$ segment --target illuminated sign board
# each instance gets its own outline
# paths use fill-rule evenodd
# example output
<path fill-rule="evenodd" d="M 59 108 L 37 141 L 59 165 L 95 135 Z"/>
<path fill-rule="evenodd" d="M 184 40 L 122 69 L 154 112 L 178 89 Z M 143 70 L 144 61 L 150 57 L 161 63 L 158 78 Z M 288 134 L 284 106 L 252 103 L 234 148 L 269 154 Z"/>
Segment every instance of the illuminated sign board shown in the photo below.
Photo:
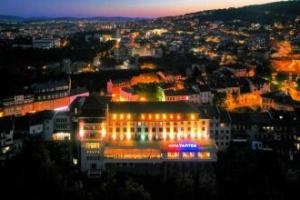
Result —
<path fill-rule="evenodd" d="M 200 151 L 200 147 L 196 142 L 190 141 L 181 141 L 177 143 L 170 143 L 166 145 L 165 150 L 171 152 L 169 151 L 178 152 L 196 152 Z"/>

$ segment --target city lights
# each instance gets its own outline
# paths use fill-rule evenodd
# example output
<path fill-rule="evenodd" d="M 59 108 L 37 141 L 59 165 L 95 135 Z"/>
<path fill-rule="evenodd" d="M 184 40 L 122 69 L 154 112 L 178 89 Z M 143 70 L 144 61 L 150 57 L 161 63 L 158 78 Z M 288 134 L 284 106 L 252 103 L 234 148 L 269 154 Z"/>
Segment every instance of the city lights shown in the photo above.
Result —
<path fill-rule="evenodd" d="M 43 199 L 51 190 L 49 198 L 104 199 L 202 199 L 232 199 L 237 196 L 241 199 L 273 199 L 280 198 L 291 199 L 298 195 L 300 148 L 300 0 L 265 0 L 247 1 L 161 0 L 147 1 L 126 0 L 120 1 L 89 0 L 42 0 L 0 0 L 0 74 L 2 82 L 0 105 L 0 162 L 3 178 L 2 196 L 10 198 L 20 193 L 24 199 Z"/>

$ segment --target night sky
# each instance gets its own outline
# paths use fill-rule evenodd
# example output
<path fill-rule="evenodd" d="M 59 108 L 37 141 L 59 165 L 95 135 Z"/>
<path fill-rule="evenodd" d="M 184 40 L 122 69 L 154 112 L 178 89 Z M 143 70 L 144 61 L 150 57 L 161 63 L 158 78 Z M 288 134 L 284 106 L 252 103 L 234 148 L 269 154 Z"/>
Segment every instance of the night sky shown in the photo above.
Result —
<path fill-rule="evenodd" d="M 0 0 L 0 14 L 5 15 L 11 15 L 27 17 L 39 17 L 43 16 L 48 17 L 67 17 L 65 16 L 75 17 L 110 16 L 148 17 L 153 17 L 175 15 L 198 11 L 210 9 L 220 8 L 235 7 L 245 5 L 256 4 L 269 2 L 273 2 L 276 0 Z"/>

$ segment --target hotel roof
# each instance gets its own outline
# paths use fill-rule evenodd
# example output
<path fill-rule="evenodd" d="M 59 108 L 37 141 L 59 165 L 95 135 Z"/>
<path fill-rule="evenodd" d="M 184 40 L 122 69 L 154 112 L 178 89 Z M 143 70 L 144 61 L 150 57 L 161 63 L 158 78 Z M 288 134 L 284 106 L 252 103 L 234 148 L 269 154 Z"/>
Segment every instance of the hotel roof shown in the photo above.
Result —
<path fill-rule="evenodd" d="M 193 95 L 198 94 L 192 90 L 186 89 L 182 89 L 184 90 L 174 90 L 176 91 L 172 90 L 169 90 L 165 91 L 165 95 L 168 96 L 182 96 Z"/>
<path fill-rule="evenodd" d="M 85 101 L 82 107 L 82 110 L 80 114 L 80 117 L 104 117 L 105 115 L 105 113 L 106 105 L 109 100 L 108 98 L 99 96 L 88 96 L 90 97 L 86 97 Z"/>
<path fill-rule="evenodd" d="M 198 109 L 192 105 L 188 103 L 182 102 L 113 102 L 109 104 L 109 106 L 110 112 L 121 113 L 172 113 L 197 113 Z"/>
<path fill-rule="evenodd" d="M 211 119 L 215 118 L 220 120 L 220 122 L 226 123 L 230 123 L 231 121 L 231 119 L 229 113 L 225 110 L 217 108 L 219 107 L 207 105 L 202 105 L 204 106 L 200 106 L 199 109 L 200 117 L 204 119 Z"/>

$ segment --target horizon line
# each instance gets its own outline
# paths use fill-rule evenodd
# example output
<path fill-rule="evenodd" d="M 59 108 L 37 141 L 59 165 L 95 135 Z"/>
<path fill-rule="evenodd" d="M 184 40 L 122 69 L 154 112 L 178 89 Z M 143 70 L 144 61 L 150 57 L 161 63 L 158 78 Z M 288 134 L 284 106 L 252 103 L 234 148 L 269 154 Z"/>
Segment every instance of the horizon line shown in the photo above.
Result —
<path fill-rule="evenodd" d="M 110 18 L 119 18 L 117 17 L 124 18 L 129 18 L 136 19 L 134 18 L 147 19 L 153 19 L 160 18 L 171 17 L 182 16 L 196 13 L 209 11 L 222 10 L 235 9 L 247 7 L 251 6 L 255 6 L 271 4 L 282 2 L 287 2 L 290 0 L 280 0 L 282 1 L 277 1 L 266 3 L 259 3 L 233 7 L 232 6 L 226 7 L 217 8 L 207 9 L 200 10 L 192 12 L 188 12 L 180 14 L 169 15 L 155 16 L 133 16 L 119 15 L 121 16 L 113 15 L 104 16 L 106 15 L 83 16 L 74 16 L 70 15 L 64 16 L 27 16 L 21 15 L 1 14 L 0 12 L 0 16 L 17 17 L 28 19 L 31 18 L 47 18 L 51 19 L 68 18 L 75 18 L 80 19 L 95 18 L 99 17 Z"/>

